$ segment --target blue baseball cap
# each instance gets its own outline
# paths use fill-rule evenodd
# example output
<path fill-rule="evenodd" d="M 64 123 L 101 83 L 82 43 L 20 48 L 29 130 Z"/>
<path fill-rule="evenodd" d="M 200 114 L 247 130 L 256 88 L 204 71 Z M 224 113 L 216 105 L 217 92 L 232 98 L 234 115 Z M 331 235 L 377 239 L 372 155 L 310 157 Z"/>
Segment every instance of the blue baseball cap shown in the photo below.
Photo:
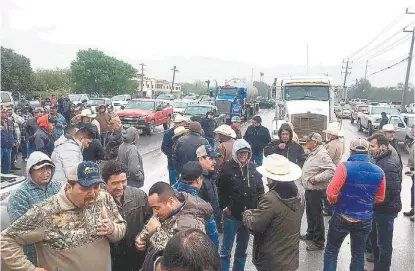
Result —
<path fill-rule="evenodd" d="M 82 187 L 84 188 L 88 188 L 94 185 L 98 184 L 103 183 L 102 179 L 101 179 L 99 166 L 95 163 L 90 161 L 83 161 L 76 166 L 69 170 L 68 179 L 68 180 L 75 181 Z"/>
<path fill-rule="evenodd" d="M 202 145 L 196 150 L 196 154 L 198 158 L 202 157 L 207 156 L 211 158 L 217 158 L 222 156 L 222 155 L 214 150 L 211 145 L 207 144 L 206 145 Z"/>

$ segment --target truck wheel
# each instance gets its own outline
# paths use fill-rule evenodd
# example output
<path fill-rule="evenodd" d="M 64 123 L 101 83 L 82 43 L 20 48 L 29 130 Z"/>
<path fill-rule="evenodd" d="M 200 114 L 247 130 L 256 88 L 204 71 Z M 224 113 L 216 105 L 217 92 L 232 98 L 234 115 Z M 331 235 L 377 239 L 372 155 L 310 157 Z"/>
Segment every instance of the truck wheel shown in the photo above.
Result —
<path fill-rule="evenodd" d="M 351 116 L 351 124 L 355 123 L 354 122 L 354 120 Z"/>
<path fill-rule="evenodd" d="M 358 131 L 362 132 L 363 130 L 363 128 L 361 124 L 361 120 L 359 118 L 357 122 L 358 127 Z"/>
<path fill-rule="evenodd" d="M 155 133 L 155 121 L 153 120 L 151 120 L 150 124 L 148 126 L 147 131 L 148 135 L 154 135 Z"/>
<path fill-rule="evenodd" d="M 169 115 L 167 119 L 166 123 L 163 124 L 163 126 L 164 130 L 168 130 L 170 128 L 171 122 L 171 116 Z"/>
<path fill-rule="evenodd" d="M 370 137 L 373 133 L 373 127 L 371 122 L 369 122 L 368 125 L 368 130 L 367 128 L 368 132 L 368 136 Z"/>
<path fill-rule="evenodd" d="M 404 144 L 404 149 L 406 153 L 409 153 L 410 151 L 411 146 L 413 141 L 414 140 L 410 138 L 406 138 Z"/>

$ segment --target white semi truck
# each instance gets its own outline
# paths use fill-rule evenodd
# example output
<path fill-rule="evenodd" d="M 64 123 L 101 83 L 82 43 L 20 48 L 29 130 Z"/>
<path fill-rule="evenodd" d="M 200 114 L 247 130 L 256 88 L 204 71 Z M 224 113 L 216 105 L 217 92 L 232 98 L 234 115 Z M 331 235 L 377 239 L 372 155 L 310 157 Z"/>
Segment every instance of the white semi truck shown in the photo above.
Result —
<path fill-rule="evenodd" d="M 313 132 L 321 133 L 324 139 L 325 135 L 322 131 L 326 129 L 329 123 L 337 121 L 334 112 L 334 94 L 332 82 L 332 78 L 325 76 L 295 76 L 289 77 L 276 78 L 273 88 L 273 95 L 276 99 L 276 111 L 273 126 L 273 137 L 278 138 L 277 134 L 280 127 L 283 123 L 291 122 L 299 138 L 300 143 L 305 143 L 308 135 Z"/>

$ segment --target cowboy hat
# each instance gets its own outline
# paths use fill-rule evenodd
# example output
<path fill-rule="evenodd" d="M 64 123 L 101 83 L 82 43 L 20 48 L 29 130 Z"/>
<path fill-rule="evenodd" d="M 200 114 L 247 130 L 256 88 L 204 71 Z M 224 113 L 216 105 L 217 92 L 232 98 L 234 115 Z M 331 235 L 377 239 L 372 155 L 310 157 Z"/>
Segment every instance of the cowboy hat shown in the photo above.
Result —
<path fill-rule="evenodd" d="M 228 125 L 224 124 L 222 125 L 221 125 L 214 130 L 214 133 L 220 134 L 226 136 L 233 138 L 236 138 L 236 134 L 235 131 Z"/>
<path fill-rule="evenodd" d="M 81 112 L 81 116 L 83 117 L 87 117 L 94 118 L 96 117 L 96 113 L 95 115 L 90 109 L 83 109 Z"/>
<path fill-rule="evenodd" d="M 177 137 L 188 133 L 190 131 L 183 126 L 180 126 L 174 129 L 174 134 L 173 139 Z"/>
<path fill-rule="evenodd" d="M 385 124 L 382 129 L 383 132 L 394 132 L 395 130 L 394 126 L 391 124 Z"/>
<path fill-rule="evenodd" d="M 300 167 L 294 163 L 290 162 L 286 157 L 276 154 L 272 154 L 264 157 L 263 166 L 257 167 L 257 171 L 263 176 L 271 179 L 277 181 L 286 182 L 290 181 L 294 181 L 301 177 L 302 171 Z"/>
<path fill-rule="evenodd" d="M 327 128 L 328 129 L 321 131 L 324 133 L 331 134 L 335 136 L 339 136 L 339 135 L 341 131 L 339 127 L 338 123 L 330 123 Z"/>

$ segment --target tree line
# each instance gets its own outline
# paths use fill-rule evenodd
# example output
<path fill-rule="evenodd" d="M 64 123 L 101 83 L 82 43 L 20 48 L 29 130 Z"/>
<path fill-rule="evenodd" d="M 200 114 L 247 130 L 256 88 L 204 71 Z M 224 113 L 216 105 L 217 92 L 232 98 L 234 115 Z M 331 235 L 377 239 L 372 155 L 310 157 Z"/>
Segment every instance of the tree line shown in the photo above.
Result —
<path fill-rule="evenodd" d="M 112 95 L 128 93 L 133 94 L 137 91 L 138 83 L 136 80 L 137 70 L 132 65 L 105 54 L 101 51 L 93 49 L 78 50 L 76 59 L 70 63 L 70 68 L 62 69 L 40 69 L 32 70 L 31 66 L 30 59 L 23 55 L 17 53 L 12 49 L 1 47 L 1 90 L 12 92 L 15 96 L 24 95 L 28 97 L 35 96 L 50 96 L 52 94 L 59 95 L 67 93 L 86 93 L 94 95 Z"/>

